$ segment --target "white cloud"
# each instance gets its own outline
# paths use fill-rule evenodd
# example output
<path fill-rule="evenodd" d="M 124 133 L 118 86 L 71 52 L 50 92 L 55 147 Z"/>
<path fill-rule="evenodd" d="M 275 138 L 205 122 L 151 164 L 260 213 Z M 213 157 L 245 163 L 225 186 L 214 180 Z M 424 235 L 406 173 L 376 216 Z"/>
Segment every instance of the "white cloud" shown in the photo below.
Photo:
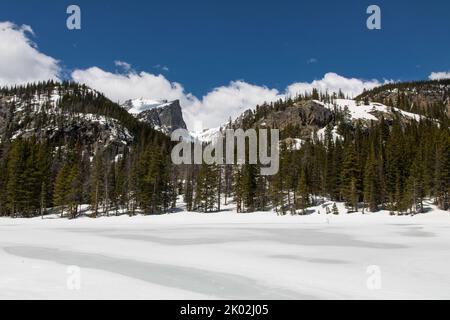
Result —
<path fill-rule="evenodd" d="M 270 89 L 266 87 L 249 84 L 243 81 L 233 81 L 229 85 L 216 88 L 200 99 L 189 93 L 185 92 L 181 84 L 167 80 L 163 75 L 156 75 L 145 72 L 136 73 L 131 71 L 124 74 L 113 73 L 94 67 L 84 70 L 75 70 L 72 74 L 72 79 L 77 82 L 83 83 L 103 93 L 114 101 L 121 103 L 128 99 L 137 98 L 165 99 L 170 100 L 179 99 L 183 108 L 185 120 L 189 128 L 199 127 L 200 122 L 204 128 L 220 125 L 227 121 L 229 117 L 235 118 L 242 112 L 266 101 L 273 101 L 282 97 L 276 89 Z"/>
<path fill-rule="evenodd" d="M 28 25 L 18 26 L 10 22 L 0 22 L 0 86 L 20 84 L 37 81 L 53 79 L 57 80 L 61 71 L 57 60 L 38 51 L 36 44 L 28 37 L 34 35 L 32 28 Z"/>
<path fill-rule="evenodd" d="M 354 97 L 363 92 L 364 89 L 371 89 L 382 84 L 377 79 L 369 80 L 365 80 L 354 78 L 347 78 L 339 75 L 335 73 L 326 73 L 323 78 L 319 80 L 315 80 L 311 82 L 300 82 L 291 84 L 287 87 L 286 92 L 288 95 L 293 96 L 307 92 L 311 92 L 314 88 L 322 92 L 328 91 L 330 93 L 339 91 L 339 88 L 347 96 Z M 384 81 L 385 83 L 390 81 Z"/>
<path fill-rule="evenodd" d="M 306 61 L 308 65 L 309 64 L 313 64 L 318 62 L 318 59 L 314 58 L 311 58 Z"/>
<path fill-rule="evenodd" d="M 185 119 L 190 128 L 197 127 L 200 122 L 205 129 L 223 124 L 230 118 L 235 118 L 244 111 L 264 102 L 271 102 L 289 95 L 293 96 L 299 93 L 310 92 L 314 88 L 324 91 L 332 92 L 340 89 L 346 94 L 354 96 L 362 92 L 364 88 L 369 89 L 381 84 L 378 80 L 365 80 L 343 77 L 334 73 L 327 73 L 322 79 L 309 82 L 292 83 L 282 92 L 276 89 L 250 84 L 242 80 L 233 81 L 226 85 L 214 89 L 200 98 L 186 92 L 180 83 L 170 81 L 160 74 L 156 75 L 151 73 L 134 71 L 129 63 L 118 60 L 114 64 L 121 69 L 124 73 L 113 73 L 94 67 L 83 70 L 79 69 L 72 72 L 71 76 L 73 80 L 87 85 L 102 92 L 114 101 L 121 102 L 131 98 L 138 98 L 165 99 L 172 100 L 179 99 L 183 108 Z M 0 85 L 10 85 L 52 79 L 58 79 L 61 70 L 57 60 L 38 51 L 37 46 L 30 38 L 34 34 L 32 28 L 26 25 L 18 26 L 10 22 L 0 22 Z M 157 69 L 168 71 L 168 67 L 161 65 L 155 65 Z M 313 63 L 317 59 L 311 58 L 308 62 Z"/>
<path fill-rule="evenodd" d="M 158 64 L 154 66 L 153 67 L 153 68 L 161 70 L 167 72 L 169 71 L 169 68 L 167 66 Z"/>
<path fill-rule="evenodd" d="M 431 80 L 435 80 L 450 79 L 450 71 L 446 72 L 433 72 L 429 75 L 429 79 Z"/>
<path fill-rule="evenodd" d="M 270 89 L 264 86 L 259 86 L 247 83 L 243 81 L 232 81 L 229 85 L 216 88 L 203 97 L 200 101 L 197 99 L 190 101 L 193 102 L 184 109 L 187 123 L 189 128 L 198 127 L 200 122 L 204 128 L 208 128 L 218 126 L 227 122 L 229 118 L 233 119 L 249 108 L 253 108 L 258 104 L 266 102 L 274 101 L 283 97 L 276 89 Z"/>
<path fill-rule="evenodd" d="M 123 61 L 117 60 L 113 62 L 115 63 L 114 64 L 118 67 L 123 68 L 123 70 L 128 71 L 130 71 L 132 68 L 131 64 L 128 63 Z"/>
<path fill-rule="evenodd" d="M 162 74 L 156 75 L 145 72 L 138 73 L 131 71 L 121 74 L 108 72 L 96 67 L 83 70 L 76 70 L 71 74 L 74 81 L 84 83 L 103 93 L 114 101 L 123 102 L 128 99 L 135 98 L 165 99 L 170 100 L 179 99 L 183 108 L 184 117 L 187 124 L 190 129 L 202 127 L 207 128 L 218 126 L 228 121 L 230 117 L 234 119 L 246 110 L 264 102 L 269 102 L 277 100 L 287 95 L 294 96 L 299 93 L 311 92 L 314 87 L 323 92 L 337 92 L 340 88 L 346 95 L 355 96 L 362 92 L 364 88 L 370 89 L 381 84 L 378 80 L 364 80 L 353 78 L 348 78 L 332 73 L 327 73 L 321 80 L 315 80 L 310 83 L 306 82 L 293 83 L 286 88 L 285 92 L 263 86 L 254 85 L 241 80 L 231 82 L 225 86 L 217 87 L 199 99 L 192 94 L 186 92 L 180 83 L 168 81 Z"/>
<path fill-rule="evenodd" d="M 138 98 L 167 99 L 169 100 L 180 99 L 184 97 L 190 97 L 184 91 L 183 87 L 178 83 L 169 81 L 162 75 L 156 75 L 145 72 L 138 73 L 131 71 L 124 74 L 107 72 L 97 67 L 93 67 L 83 70 L 78 69 L 72 72 L 72 79 L 77 82 L 84 83 L 103 93 L 113 100 L 121 102 L 131 98 Z"/>

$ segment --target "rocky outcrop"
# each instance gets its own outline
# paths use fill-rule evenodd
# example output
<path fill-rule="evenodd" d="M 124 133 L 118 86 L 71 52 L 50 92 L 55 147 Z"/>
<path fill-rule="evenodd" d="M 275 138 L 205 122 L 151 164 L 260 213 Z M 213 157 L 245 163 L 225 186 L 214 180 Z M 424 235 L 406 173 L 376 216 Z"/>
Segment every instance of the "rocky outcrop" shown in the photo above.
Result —
<path fill-rule="evenodd" d="M 269 112 L 262 118 L 255 120 L 255 112 L 251 110 L 248 110 L 243 113 L 232 123 L 232 127 L 246 129 L 253 127 L 266 128 L 276 128 L 282 131 L 289 128 L 294 128 L 299 135 L 300 136 L 305 138 L 310 137 L 312 132 L 324 127 L 333 120 L 334 114 L 322 104 L 311 100 L 306 101 L 301 101 L 294 103 L 291 107 L 278 111 Z"/>
<path fill-rule="evenodd" d="M 187 127 L 185 122 L 183 118 L 182 112 L 179 100 L 175 100 L 170 103 L 168 103 L 162 107 L 150 109 L 151 110 L 144 111 L 137 116 L 138 120 L 144 121 L 152 125 L 155 129 L 159 129 L 166 133 L 170 133 L 177 129 L 186 129 Z"/>
<path fill-rule="evenodd" d="M 146 104 L 146 100 L 143 99 L 127 100 L 122 106 L 139 120 L 146 123 L 150 124 L 154 129 L 159 130 L 167 134 L 171 133 L 175 130 L 180 128 L 185 129 L 187 128 L 186 124 L 183 118 L 181 106 L 179 100 L 169 101 L 152 101 Z M 143 110 L 139 112 L 132 112 L 136 110 Z M 134 107 L 138 104 L 138 108 Z"/>
<path fill-rule="evenodd" d="M 333 118 L 332 112 L 324 106 L 313 101 L 303 101 L 297 103 L 293 106 L 281 111 L 273 112 L 257 122 L 256 126 L 260 127 L 275 128 L 282 130 L 290 126 L 298 127 L 300 130 L 304 131 L 304 135 L 308 135 L 312 130 L 325 127 Z"/>
<path fill-rule="evenodd" d="M 292 114 L 294 117 L 297 113 L 300 121 L 303 126 L 311 126 L 324 127 L 332 120 L 333 116 L 332 112 L 327 108 L 324 107 L 324 106 L 313 101 L 307 101 L 302 103 L 297 104 L 294 108 L 289 108 L 294 110 L 292 110 Z"/>

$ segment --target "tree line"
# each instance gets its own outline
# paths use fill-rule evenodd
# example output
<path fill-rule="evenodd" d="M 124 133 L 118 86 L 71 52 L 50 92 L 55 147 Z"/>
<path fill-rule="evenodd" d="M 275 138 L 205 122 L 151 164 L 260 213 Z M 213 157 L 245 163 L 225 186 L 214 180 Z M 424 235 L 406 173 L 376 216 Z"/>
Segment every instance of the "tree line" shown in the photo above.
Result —
<path fill-rule="evenodd" d="M 79 88 L 79 93 L 64 96 L 61 107 L 71 111 L 92 113 L 97 103 L 103 105 L 99 112 L 124 122 L 128 121 L 135 138 L 132 144 L 123 148 L 91 146 L 77 140 L 64 145 L 58 142 L 32 137 L 28 139 L 1 139 L 0 147 L 0 216 L 29 217 L 57 213 L 64 217 L 75 218 L 88 208 L 91 216 L 129 214 L 160 214 L 175 210 L 178 202 L 182 201 L 188 211 L 207 212 L 220 211 L 223 203 L 233 203 L 239 213 L 274 209 L 280 214 L 307 214 L 308 207 L 320 204 L 323 200 L 343 201 L 349 212 L 388 210 L 395 214 L 418 213 L 425 211 L 424 200 L 431 199 L 443 210 L 450 209 L 450 128 L 437 121 L 424 118 L 419 121 L 409 120 L 396 116 L 389 120 L 349 122 L 344 110 L 336 113 L 332 122 L 326 127 L 324 138 L 319 138 L 317 133 L 302 142 L 301 148 L 296 148 L 286 139 L 280 144 L 280 170 L 275 176 L 261 176 L 259 164 L 229 165 L 173 165 L 170 158 L 171 141 L 141 124 L 137 124 L 121 111 L 111 111 L 106 105 L 120 107 L 101 96 L 93 95 Z M 296 101 L 313 97 L 306 95 L 261 106 L 255 112 L 256 118 L 277 109 L 287 108 Z M 281 133 L 282 137 L 296 137 L 296 127 L 287 129 L 289 133 Z M 332 99 L 332 97 L 314 92 L 314 99 Z M 245 125 L 252 126 L 254 118 Z M 339 137 L 332 134 L 335 127 Z M 331 212 L 338 213 L 334 207 Z"/>

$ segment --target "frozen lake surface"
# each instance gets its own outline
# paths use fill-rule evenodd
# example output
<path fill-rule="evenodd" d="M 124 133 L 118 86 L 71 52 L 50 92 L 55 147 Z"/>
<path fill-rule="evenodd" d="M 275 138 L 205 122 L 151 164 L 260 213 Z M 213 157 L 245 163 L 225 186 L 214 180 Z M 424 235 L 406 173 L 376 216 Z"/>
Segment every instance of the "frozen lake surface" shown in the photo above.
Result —
<path fill-rule="evenodd" d="M 357 299 L 381 298 L 386 299 L 450 298 L 450 213 L 436 210 L 423 215 L 394 217 L 385 212 L 371 214 L 288 216 L 280 217 L 270 213 L 241 214 L 229 213 L 210 214 L 178 213 L 161 216 L 114 217 L 93 219 L 83 218 L 75 220 L 55 219 L 0 219 L 0 298 L 5 299 L 107 299 L 111 298 L 128 299 Z"/>

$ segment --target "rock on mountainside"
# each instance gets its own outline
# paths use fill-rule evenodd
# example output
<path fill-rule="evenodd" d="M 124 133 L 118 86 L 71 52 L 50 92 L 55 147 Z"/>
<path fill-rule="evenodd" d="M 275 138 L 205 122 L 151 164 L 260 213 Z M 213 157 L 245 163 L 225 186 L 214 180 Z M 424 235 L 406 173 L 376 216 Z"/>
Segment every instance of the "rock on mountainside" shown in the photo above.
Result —
<path fill-rule="evenodd" d="M 182 112 L 179 100 L 170 101 L 164 100 L 163 101 L 144 99 L 131 99 L 133 100 L 128 100 L 121 106 L 140 121 L 150 124 L 154 129 L 159 130 L 167 134 L 169 134 L 175 130 L 180 128 L 185 129 L 187 128 L 183 118 Z"/>
<path fill-rule="evenodd" d="M 386 84 L 364 92 L 355 99 L 358 100 L 368 100 L 382 103 L 390 106 L 394 106 L 407 111 L 419 112 L 434 117 L 438 117 L 444 113 L 450 116 L 450 78 L 444 80 L 422 81 Z"/>
<path fill-rule="evenodd" d="M 415 121 L 426 118 L 436 121 L 443 121 L 446 113 L 450 114 L 450 79 L 440 81 L 426 81 L 406 83 L 395 83 L 381 86 L 372 90 L 365 92 L 353 100 L 349 99 L 339 99 L 335 96 L 321 95 L 321 99 L 313 101 L 312 96 L 299 98 L 294 100 L 290 99 L 280 102 L 268 104 L 266 103 L 254 109 L 248 109 L 233 121 L 216 128 L 210 128 L 201 132 L 191 134 L 194 139 L 205 142 L 212 141 L 217 134 L 229 127 L 236 129 L 240 128 L 245 130 L 249 128 L 275 128 L 280 129 L 283 139 L 303 140 L 310 139 L 316 132 L 319 139 L 324 136 L 325 128 L 330 125 L 335 138 L 340 136 L 339 131 L 339 124 L 355 129 L 357 123 L 363 128 L 368 129 L 373 121 L 379 121 L 383 119 L 388 124 L 392 123 L 394 119 L 399 119 L 404 122 Z"/>
<path fill-rule="evenodd" d="M 324 105 L 317 101 L 303 101 L 293 104 L 295 105 L 282 111 L 273 112 L 257 122 L 257 126 L 262 126 L 270 128 L 277 128 L 281 130 L 292 124 L 299 125 L 305 127 L 316 127 L 321 128 L 327 125 L 333 118 L 333 114 L 329 109 L 324 107 Z"/>
<path fill-rule="evenodd" d="M 216 128 L 212 128 L 205 130 L 201 133 L 192 134 L 194 138 L 204 142 L 212 141 L 218 133 L 230 127 L 236 129 L 238 128 L 245 129 L 257 127 L 262 128 L 276 128 L 282 131 L 291 126 L 301 127 L 304 132 L 303 136 L 310 135 L 313 131 L 324 127 L 333 120 L 333 112 L 326 107 L 321 102 L 309 100 L 310 101 L 301 101 L 295 102 L 292 106 L 282 110 L 272 110 L 266 113 L 264 117 L 257 117 L 255 111 L 250 109 L 245 111 L 233 121 Z"/>
<path fill-rule="evenodd" d="M 393 119 L 399 119 L 406 122 L 414 120 L 418 121 L 425 116 L 411 112 L 405 111 L 395 107 L 387 106 L 381 103 L 375 102 L 366 102 L 348 99 L 332 99 L 325 101 L 308 99 L 302 100 L 294 101 L 286 101 L 277 106 L 271 105 L 266 105 L 255 110 L 247 110 L 240 115 L 235 121 L 215 129 L 210 129 L 199 135 L 199 140 L 204 141 L 211 141 L 213 134 L 228 127 L 247 129 L 250 128 L 275 128 L 280 130 L 282 138 L 298 142 L 304 140 L 311 139 L 316 132 L 319 139 L 324 138 L 326 126 L 330 126 L 335 138 L 340 137 L 339 130 L 340 125 L 344 124 L 348 127 L 355 128 L 357 123 L 363 128 L 369 129 L 371 121 L 379 121 L 383 118 L 387 124 L 391 123 Z"/>
<path fill-rule="evenodd" d="M 357 122 L 363 127 L 369 128 L 371 121 L 379 121 L 382 117 L 388 124 L 395 118 L 400 119 L 403 121 L 419 120 L 425 116 L 375 102 L 369 102 L 366 104 L 361 101 L 346 99 L 333 99 L 328 102 L 317 100 L 301 100 L 290 103 L 286 103 L 284 108 L 265 107 L 264 111 L 248 109 L 244 112 L 232 122 L 219 127 L 205 130 L 201 133 L 197 133 L 192 136 L 200 141 L 207 142 L 212 141 L 215 136 L 220 132 L 229 127 L 246 129 L 251 128 L 275 128 L 280 130 L 284 138 L 294 139 L 298 138 L 302 140 L 310 139 L 317 132 L 319 139 L 324 136 L 325 129 L 328 125 L 332 125 L 333 133 L 335 137 L 339 137 L 338 128 L 338 123 L 345 123 L 349 126 L 354 127 Z"/>

